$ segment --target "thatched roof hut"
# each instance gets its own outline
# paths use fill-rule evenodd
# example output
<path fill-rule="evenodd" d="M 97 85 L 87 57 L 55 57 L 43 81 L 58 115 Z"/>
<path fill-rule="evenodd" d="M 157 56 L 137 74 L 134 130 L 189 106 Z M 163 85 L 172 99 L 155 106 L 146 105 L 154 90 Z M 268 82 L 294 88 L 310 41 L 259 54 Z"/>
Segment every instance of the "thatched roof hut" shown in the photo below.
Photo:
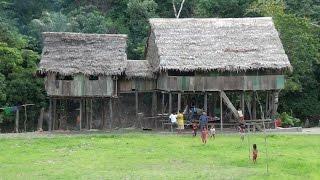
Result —
<path fill-rule="evenodd" d="M 216 18 L 207 18 L 195 19 L 191 18 L 181 19 L 168 19 L 156 18 L 150 19 L 151 29 L 151 33 L 148 42 L 148 49 L 147 58 L 153 67 L 157 70 L 203 71 L 209 71 L 213 70 L 224 71 L 240 71 L 264 69 L 274 69 L 278 70 L 291 69 L 290 63 L 284 50 L 277 32 L 273 23 L 272 18 L 268 17 L 262 17 L 260 18 L 226 18 L 222 19 Z"/>
<path fill-rule="evenodd" d="M 155 78 L 155 76 L 148 61 L 146 60 L 128 60 L 127 62 L 126 71 L 125 69 L 125 74 L 128 79 L 136 78 L 151 79 Z"/>
<path fill-rule="evenodd" d="M 78 74 L 79 73 L 87 75 L 118 75 L 124 72 L 127 58 L 126 51 L 126 44 L 127 36 L 118 34 L 88 34 L 78 33 L 56 32 L 47 32 L 43 33 L 44 45 L 41 62 L 39 68 L 41 72 L 54 72 L 66 75 Z"/>

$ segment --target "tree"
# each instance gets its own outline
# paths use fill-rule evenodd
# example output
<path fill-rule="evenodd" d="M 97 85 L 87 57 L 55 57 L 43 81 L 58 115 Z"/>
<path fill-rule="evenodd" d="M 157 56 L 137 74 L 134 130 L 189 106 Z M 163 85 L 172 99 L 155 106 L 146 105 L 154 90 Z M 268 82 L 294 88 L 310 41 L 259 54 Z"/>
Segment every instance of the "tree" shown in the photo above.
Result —
<path fill-rule="evenodd" d="M 152 0 L 132 0 L 127 4 L 128 24 L 129 29 L 128 52 L 128 57 L 132 59 L 141 59 L 143 58 L 143 54 L 145 47 L 146 39 L 148 34 L 149 28 L 148 19 L 152 17 L 156 17 L 156 13 L 155 13 L 157 6 L 157 4 Z"/>

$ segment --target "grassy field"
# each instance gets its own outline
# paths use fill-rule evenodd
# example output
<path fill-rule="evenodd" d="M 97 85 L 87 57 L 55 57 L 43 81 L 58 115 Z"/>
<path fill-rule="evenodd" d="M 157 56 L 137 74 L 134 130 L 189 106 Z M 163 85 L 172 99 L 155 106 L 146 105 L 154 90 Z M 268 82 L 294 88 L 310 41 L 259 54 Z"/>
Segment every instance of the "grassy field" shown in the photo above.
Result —
<path fill-rule="evenodd" d="M 129 133 L 125 134 L 105 134 L 68 136 L 64 135 L 56 135 L 52 137 L 12 138 L 4 137 L 0 138 L 0 179 L 127 179 L 252 179 L 320 179 L 320 135 L 272 135 L 268 137 L 269 161 L 269 174 L 266 173 L 266 157 L 263 135 L 250 135 L 249 142 L 258 144 L 259 155 L 258 164 L 253 164 L 249 159 L 248 141 L 241 142 L 237 135 L 229 135 L 217 136 L 216 140 L 211 140 L 205 145 L 201 144 L 199 137 L 193 138 L 188 135 L 171 135 Z"/>

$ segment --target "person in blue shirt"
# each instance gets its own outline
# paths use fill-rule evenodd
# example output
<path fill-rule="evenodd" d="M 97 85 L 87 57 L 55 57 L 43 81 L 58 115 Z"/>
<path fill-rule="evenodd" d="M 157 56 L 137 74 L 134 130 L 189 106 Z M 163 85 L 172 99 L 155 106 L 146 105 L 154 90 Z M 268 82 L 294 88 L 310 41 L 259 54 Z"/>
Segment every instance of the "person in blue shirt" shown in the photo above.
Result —
<path fill-rule="evenodd" d="M 208 117 L 205 111 L 204 111 L 200 117 L 199 119 L 200 129 L 203 130 L 201 129 L 206 128 L 207 130 L 208 124 Z"/>

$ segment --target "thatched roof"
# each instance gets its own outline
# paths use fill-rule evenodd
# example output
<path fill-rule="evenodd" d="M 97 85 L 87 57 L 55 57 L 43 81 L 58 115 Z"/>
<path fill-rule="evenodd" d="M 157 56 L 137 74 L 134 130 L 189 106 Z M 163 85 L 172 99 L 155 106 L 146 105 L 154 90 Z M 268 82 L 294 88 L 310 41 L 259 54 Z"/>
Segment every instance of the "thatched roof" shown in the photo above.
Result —
<path fill-rule="evenodd" d="M 57 72 L 66 75 L 68 75 L 80 73 L 88 75 L 117 75 L 122 73 L 125 69 L 127 56 L 126 53 L 126 41 L 127 37 L 126 35 L 112 34 L 87 34 L 77 33 L 55 32 L 48 32 L 44 33 L 43 32 L 44 44 L 39 70 L 43 72 Z"/>
<path fill-rule="evenodd" d="M 190 71 L 197 70 L 206 71 L 210 70 L 229 71 L 239 71 L 253 69 L 291 69 L 290 63 L 284 50 L 277 32 L 273 23 L 272 18 L 268 17 L 260 18 L 226 18 L 222 19 L 218 18 L 180 19 L 166 19 L 156 18 L 150 19 L 151 31 L 154 34 L 156 47 L 159 59 L 158 67 L 153 67 L 162 70 L 171 70 Z"/>
<path fill-rule="evenodd" d="M 148 79 L 155 78 L 155 76 L 148 61 L 146 60 L 128 60 L 125 72 L 126 76 L 128 79 L 135 78 L 143 78 Z"/>

